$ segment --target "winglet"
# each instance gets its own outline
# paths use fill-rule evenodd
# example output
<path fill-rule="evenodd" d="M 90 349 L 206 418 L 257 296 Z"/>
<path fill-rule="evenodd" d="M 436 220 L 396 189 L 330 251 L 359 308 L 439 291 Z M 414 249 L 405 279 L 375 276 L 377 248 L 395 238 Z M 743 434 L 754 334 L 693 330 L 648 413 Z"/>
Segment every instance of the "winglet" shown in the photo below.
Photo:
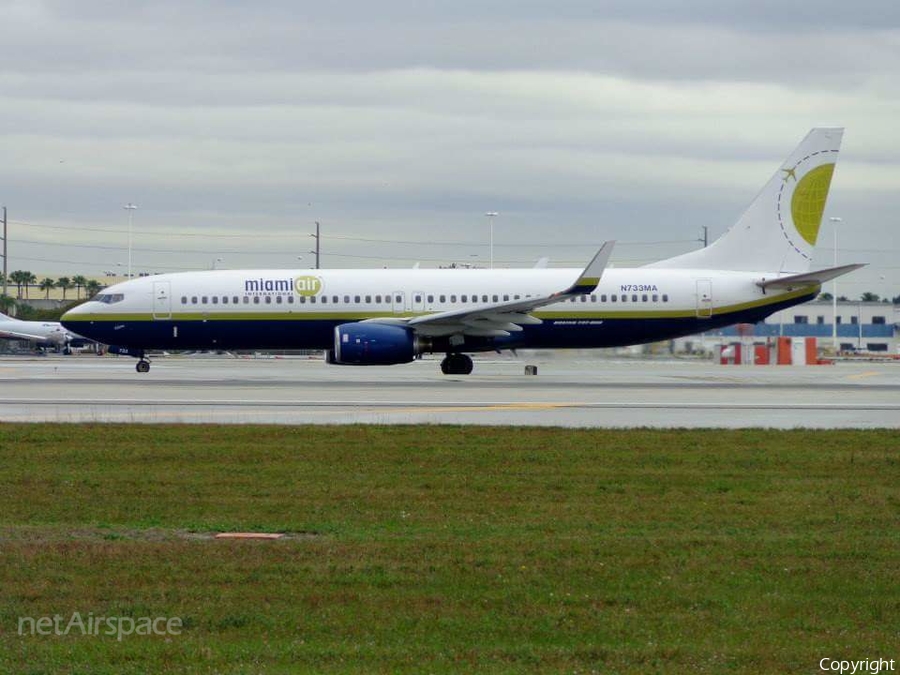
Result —
<path fill-rule="evenodd" d="M 764 279 L 756 283 L 764 290 L 772 288 L 788 290 L 804 286 L 818 285 L 854 271 L 867 265 L 866 264 L 853 264 L 820 270 L 812 272 L 771 279 Z"/>
<path fill-rule="evenodd" d="M 609 260 L 615 243 L 614 239 L 604 243 L 573 285 L 559 295 L 582 295 L 591 293 L 595 290 L 600 280 Z"/>

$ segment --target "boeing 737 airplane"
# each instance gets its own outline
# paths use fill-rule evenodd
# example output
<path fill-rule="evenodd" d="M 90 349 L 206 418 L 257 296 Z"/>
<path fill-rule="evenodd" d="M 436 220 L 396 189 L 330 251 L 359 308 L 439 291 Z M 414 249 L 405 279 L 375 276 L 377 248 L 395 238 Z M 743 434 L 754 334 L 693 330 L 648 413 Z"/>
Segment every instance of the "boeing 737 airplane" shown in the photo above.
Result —
<path fill-rule="evenodd" d="M 473 367 L 469 353 L 519 348 L 583 348 L 620 346 L 664 340 L 739 323 L 758 322 L 778 310 L 814 299 L 824 282 L 863 266 L 851 265 L 811 272 L 811 261 L 843 132 L 840 128 L 814 128 L 776 172 L 734 226 L 710 246 L 636 269 L 606 268 L 614 242 L 606 242 L 584 269 L 233 270 L 175 273 L 131 280 L 113 286 L 63 316 L 64 327 L 138 357 L 137 372 L 148 372 L 147 349 L 323 349 L 330 363 L 348 365 L 386 365 L 410 362 L 424 353 L 446 353 L 440 367 L 445 374 L 469 374 Z"/>
<path fill-rule="evenodd" d="M 45 321 L 29 321 L 19 320 L 0 313 L 0 338 L 6 338 L 30 341 L 42 346 L 52 346 L 60 349 L 68 353 L 73 342 L 85 342 L 84 338 L 65 329 L 59 322 Z"/>

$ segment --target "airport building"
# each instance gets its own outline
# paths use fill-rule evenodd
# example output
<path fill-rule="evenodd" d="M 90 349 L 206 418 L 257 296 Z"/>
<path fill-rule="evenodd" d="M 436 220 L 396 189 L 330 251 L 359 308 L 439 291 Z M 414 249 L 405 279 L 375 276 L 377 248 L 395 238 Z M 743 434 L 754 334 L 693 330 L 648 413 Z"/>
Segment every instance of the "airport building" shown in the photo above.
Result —
<path fill-rule="evenodd" d="M 836 306 L 836 322 L 832 301 L 825 300 L 806 303 L 777 312 L 762 322 L 750 325 L 737 325 L 703 334 L 698 345 L 697 338 L 682 338 L 675 350 L 695 351 L 699 346 L 708 351 L 715 345 L 734 341 L 749 340 L 759 342 L 778 337 L 816 337 L 820 349 L 833 350 L 835 331 L 838 352 L 866 352 L 888 354 L 900 354 L 900 306 L 883 302 L 839 301 Z"/>

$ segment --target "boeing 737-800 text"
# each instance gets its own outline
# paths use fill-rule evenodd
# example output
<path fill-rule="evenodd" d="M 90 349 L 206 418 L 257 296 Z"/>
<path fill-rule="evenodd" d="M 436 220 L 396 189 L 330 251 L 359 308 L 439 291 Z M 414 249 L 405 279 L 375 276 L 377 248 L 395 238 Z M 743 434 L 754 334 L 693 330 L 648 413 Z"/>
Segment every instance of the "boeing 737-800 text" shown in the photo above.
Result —
<path fill-rule="evenodd" d="M 519 348 L 592 348 L 646 343 L 706 331 L 736 323 L 757 322 L 776 311 L 815 298 L 823 282 L 861 267 L 855 264 L 813 272 L 809 271 L 843 131 L 837 128 L 813 129 L 772 177 L 734 226 L 708 247 L 639 268 L 606 268 L 614 242 L 604 244 L 585 269 L 401 270 L 230 270 L 166 274 L 127 281 L 113 286 L 63 316 L 64 327 L 138 357 L 137 371 L 149 371 L 146 350 L 229 349 L 324 349 L 331 363 L 349 365 L 386 365 L 410 362 L 423 353 L 446 353 L 440 368 L 447 374 L 469 374 L 473 368 L 469 353 Z"/>

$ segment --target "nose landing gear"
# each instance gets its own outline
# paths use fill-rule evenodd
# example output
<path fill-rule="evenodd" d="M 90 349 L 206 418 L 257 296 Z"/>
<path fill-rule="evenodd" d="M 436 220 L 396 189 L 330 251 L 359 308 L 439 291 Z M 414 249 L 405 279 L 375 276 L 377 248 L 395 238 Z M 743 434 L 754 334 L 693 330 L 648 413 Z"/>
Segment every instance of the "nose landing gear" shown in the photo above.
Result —
<path fill-rule="evenodd" d="M 139 373 L 145 373 L 149 372 L 150 368 L 150 362 L 142 357 L 137 363 L 136 366 L 136 371 Z"/>
<path fill-rule="evenodd" d="M 473 364 L 472 360 L 468 355 L 459 353 L 450 353 L 441 361 L 441 370 L 444 375 L 467 375 L 471 373 L 473 369 Z"/>

